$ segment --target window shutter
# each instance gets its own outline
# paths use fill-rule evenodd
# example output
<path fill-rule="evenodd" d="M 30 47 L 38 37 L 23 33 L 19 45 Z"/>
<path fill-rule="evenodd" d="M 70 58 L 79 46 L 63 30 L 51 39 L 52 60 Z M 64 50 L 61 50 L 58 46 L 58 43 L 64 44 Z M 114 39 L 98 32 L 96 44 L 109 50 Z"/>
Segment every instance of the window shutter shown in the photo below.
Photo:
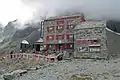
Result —
<path fill-rule="evenodd" d="M 49 40 L 49 36 L 48 37 L 47 35 L 46 40 Z"/>
<path fill-rule="evenodd" d="M 49 31 L 49 27 L 47 27 L 47 31 Z"/>
<path fill-rule="evenodd" d="M 96 40 L 97 43 L 99 43 L 99 40 Z"/>
<path fill-rule="evenodd" d="M 70 38 L 70 34 L 68 34 L 66 36 L 68 40 Z"/>
<path fill-rule="evenodd" d="M 77 40 L 77 44 L 80 44 L 80 40 Z"/>
<path fill-rule="evenodd" d="M 64 39 L 64 33 L 62 36 L 62 39 Z"/>
<path fill-rule="evenodd" d="M 95 42 L 93 41 L 95 40 L 90 40 L 91 43 Z"/>
<path fill-rule="evenodd" d="M 52 40 L 54 40 L 54 35 L 52 35 Z"/>
<path fill-rule="evenodd" d="M 67 44 L 66 47 L 69 48 L 70 48 L 70 44 Z"/>
<path fill-rule="evenodd" d="M 57 52 L 59 47 L 57 43 L 56 45 L 56 50 Z"/>
<path fill-rule="evenodd" d="M 69 25 L 67 25 L 66 29 L 69 29 Z"/>
<path fill-rule="evenodd" d="M 86 43 L 86 40 L 82 40 L 83 43 Z"/>
<path fill-rule="evenodd" d="M 64 51 L 64 43 L 62 46 L 62 51 Z"/>
<path fill-rule="evenodd" d="M 58 35 L 56 35 L 56 40 L 58 40 Z"/>
<path fill-rule="evenodd" d="M 54 30 L 54 26 L 52 26 L 52 30 Z"/>
<path fill-rule="evenodd" d="M 58 31 L 58 26 L 56 26 L 56 30 Z"/>
<path fill-rule="evenodd" d="M 64 30 L 64 24 L 62 27 L 62 30 Z"/>

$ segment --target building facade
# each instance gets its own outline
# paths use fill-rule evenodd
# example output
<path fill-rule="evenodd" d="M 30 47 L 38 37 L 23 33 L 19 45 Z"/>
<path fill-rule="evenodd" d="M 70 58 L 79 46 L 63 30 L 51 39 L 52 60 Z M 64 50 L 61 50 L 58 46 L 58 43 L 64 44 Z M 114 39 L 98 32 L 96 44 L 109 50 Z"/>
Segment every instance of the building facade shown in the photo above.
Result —
<path fill-rule="evenodd" d="M 106 33 L 106 21 L 86 21 L 80 24 L 75 27 L 74 38 L 75 42 L 74 46 L 75 50 L 74 55 L 76 57 L 80 57 L 82 55 L 86 55 L 84 54 L 91 55 L 92 55 L 93 52 L 93 54 L 96 53 L 94 54 L 101 53 L 105 53 L 107 50 L 106 44 L 107 40 Z"/>
<path fill-rule="evenodd" d="M 44 20 L 44 25 L 43 23 L 44 27 L 44 35 L 43 39 L 45 47 L 44 45 L 45 50 L 46 48 L 47 53 L 51 52 L 52 51 L 57 51 L 55 52 L 60 51 L 65 51 L 73 53 L 74 49 L 74 29 L 76 26 L 76 25 L 80 24 L 80 23 L 85 21 L 84 17 L 83 17 L 80 15 L 71 15 L 73 16 L 68 16 L 55 18 Z"/>

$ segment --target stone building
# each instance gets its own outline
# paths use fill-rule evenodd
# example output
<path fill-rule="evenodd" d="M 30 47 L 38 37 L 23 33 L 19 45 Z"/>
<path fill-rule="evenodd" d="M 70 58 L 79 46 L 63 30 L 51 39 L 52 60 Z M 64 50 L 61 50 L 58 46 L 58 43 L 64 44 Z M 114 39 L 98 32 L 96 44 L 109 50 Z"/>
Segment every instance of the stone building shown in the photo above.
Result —
<path fill-rule="evenodd" d="M 74 49 L 75 47 L 74 57 L 79 57 L 83 55 L 86 55 L 86 53 L 88 57 L 88 55 L 90 56 L 94 56 L 98 55 L 96 54 L 99 53 L 101 54 L 106 52 L 107 50 L 106 43 L 107 39 L 106 34 L 106 21 L 87 21 L 83 22 L 75 27 L 74 38 L 75 42 Z M 94 55 L 95 53 L 96 55 Z"/>
<path fill-rule="evenodd" d="M 44 45 L 45 45 L 44 48 L 45 48 L 47 52 L 45 53 L 49 53 L 50 52 L 51 54 L 51 51 L 57 51 L 55 52 L 60 51 L 64 51 L 64 50 L 70 53 L 73 53 L 74 49 L 74 29 L 76 25 L 81 24 L 79 23 L 86 21 L 83 19 L 85 18 L 80 15 L 73 15 L 71 16 L 57 17 L 50 19 L 44 20 L 43 24 L 44 28 L 44 39 L 43 37 Z"/>

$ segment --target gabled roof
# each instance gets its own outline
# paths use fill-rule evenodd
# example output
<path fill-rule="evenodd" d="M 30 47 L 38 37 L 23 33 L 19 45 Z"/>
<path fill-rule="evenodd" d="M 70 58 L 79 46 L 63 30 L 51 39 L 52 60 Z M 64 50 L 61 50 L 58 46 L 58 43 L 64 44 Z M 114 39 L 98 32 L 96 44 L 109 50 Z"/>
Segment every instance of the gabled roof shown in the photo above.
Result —
<path fill-rule="evenodd" d="M 23 40 L 22 43 L 23 44 L 29 44 L 27 40 Z"/>
<path fill-rule="evenodd" d="M 35 42 L 40 43 L 44 42 L 43 41 L 43 39 L 41 38 L 37 41 Z"/>

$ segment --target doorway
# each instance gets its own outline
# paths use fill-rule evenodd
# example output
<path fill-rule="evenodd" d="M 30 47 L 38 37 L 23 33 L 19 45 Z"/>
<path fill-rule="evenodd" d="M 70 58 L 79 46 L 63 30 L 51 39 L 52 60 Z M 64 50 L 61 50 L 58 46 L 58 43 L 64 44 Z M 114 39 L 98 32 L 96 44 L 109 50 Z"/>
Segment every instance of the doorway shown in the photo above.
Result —
<path fill-rule="evenodd" d="M 59 51 L 64 51 L 64 44 L 59 44 Z"/>

